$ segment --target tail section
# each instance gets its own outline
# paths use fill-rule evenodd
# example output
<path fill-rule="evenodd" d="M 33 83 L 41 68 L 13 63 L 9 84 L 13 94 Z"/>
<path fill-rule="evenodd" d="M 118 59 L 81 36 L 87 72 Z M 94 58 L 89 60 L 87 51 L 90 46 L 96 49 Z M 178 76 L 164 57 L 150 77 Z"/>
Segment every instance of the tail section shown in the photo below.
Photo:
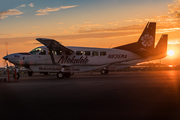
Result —
<path fill-rule="evenodd" d="M 154 22 L 151 22 L 147 23 L 147 24 L 145 28 L 138 41 L 138 45 L 142 50 L 142 48 L 147 50 L 151 50 L 154 49 L 155 39 L 156 25 L 156 23 Z"/>
<path fill-rule="evenodd" d="M 132 43 L 125 45 L 116 47 L 113 49 L 118 49 L 130 51 L 135 53 L 143 57 L 147 57 L 151 55 L 150 54 L 153 52 L 155 41 L 155 37 L 156 27 L 156 23 L 154 22 L 148 22 L 145 28 L 137 42 Z"/>
<path fill-rule="evenodd" d="M 156 44 L 156 48 L 154 50 L 154 54 L 157 55 L 164 57 L 168 56 L 167 55 L 167 44 L 168 38 L 168 34 L 163 34 L 160 39 L 157 45 Z"/>

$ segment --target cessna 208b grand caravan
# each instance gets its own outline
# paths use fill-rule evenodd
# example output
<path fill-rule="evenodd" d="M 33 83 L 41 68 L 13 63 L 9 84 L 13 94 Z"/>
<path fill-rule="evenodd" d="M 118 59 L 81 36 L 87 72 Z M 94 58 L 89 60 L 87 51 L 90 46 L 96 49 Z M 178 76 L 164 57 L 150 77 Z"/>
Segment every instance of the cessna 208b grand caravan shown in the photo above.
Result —
<path fill-rule="evenodd" d="M 37 47 L 28 53 L 16 53 L 8 55 L 3 57 L 3 59 L 7 60 L 12 63 L 17 67 L 22 66 L 28 68 L 28 75 L 31 76 L 34 72 L 45 73 L 53 72 L 57 73 L 57 78 L 71 77 L 71 73 L 90 71 L 100 69 L 102 74 L 107 74 L 111 68 L 118 69 L 123 67 L 128 67 L 139 62 L 142 62 L 162 58 L 166 56 L 164 51 L 166 51 L 167 45 L 167 35 L 163 35 L 160 40 L 156 48 L 154 48 L 155 40 L 156 22 L 149 22 L 146 26 L 138 41 L 133 43 L 113 48 L 103 48 L 81 47 L 66 47 L 61 44 L 54 39 L 40 38 L 35 39 L 46 46 Z M 161 40 L 163 44 L 159 44 Z M 163 47 L 163 50 L 159 49 Z M 17 76 L 19 79 L 19 74 Z"/>

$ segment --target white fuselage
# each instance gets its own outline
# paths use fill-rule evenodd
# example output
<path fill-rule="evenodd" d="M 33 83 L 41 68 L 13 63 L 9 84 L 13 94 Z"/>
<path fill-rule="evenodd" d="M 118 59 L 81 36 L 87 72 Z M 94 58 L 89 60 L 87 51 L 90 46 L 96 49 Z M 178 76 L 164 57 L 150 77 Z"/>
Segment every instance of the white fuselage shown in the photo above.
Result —
<path fill-rule="evenodd" d="M 66 47 L 68 48 L 74 51 L 75 52 L 70 53 L 65 51 L 53 51 L 53 55 L 55 63 L 56 64 L 53 64 L 51 56 L 50 56 L 48 48 L 44 46 L 39 47 L 35 49 L 37 50 L 32 51 L 28 54 L 17 53 L 9 55 L 8 56 L 8 60 L 12 63 L 18 66 L 28 66 L 31 71 L 36 72 L 57 72 L 61 71 L 68 72 L 80 72 L 89 71 L 97 69 L 106 68 L 111 65 L 123 62 L 125 62 L 133 60 L 141 59 L 142 58 L 138 55 L 132 52 L 123 50 L 115 49 L 100 48 L 80 47 Z"/>

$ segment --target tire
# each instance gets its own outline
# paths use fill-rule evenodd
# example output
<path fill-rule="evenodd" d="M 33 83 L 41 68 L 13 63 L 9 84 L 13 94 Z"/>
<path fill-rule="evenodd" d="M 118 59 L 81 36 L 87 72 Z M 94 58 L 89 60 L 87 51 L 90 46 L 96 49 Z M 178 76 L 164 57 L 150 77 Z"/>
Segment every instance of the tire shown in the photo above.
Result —
<path fill-rule="evenodd" d="M 71 73 L 64 73 L 64 77 L 67 78 L 69 78 L 71 75 Z"/>
<path fill-rule="evenodd" d="M 33 72 L 28 72 L 28 76 L 32 76 Z"/>
<path fill-rule="evenodd" d="M 48 72 L 44 72 L 44 75 L 49 75 L 49 73 Z"/>
<path fill-rule="evenodd" d="M 4 77 L 3 82 L 7 82 L 6 77 L 5 79 Z"/>
<path fill-rule="evenodd" d="M 105 74 L 106 72 L 105 68 L 104 70 L 103 68 L 101 71 L 101 74 Z"/>
<path fill-rule="evenodd" d="M 109 72 L 109 70 L 102 69 L 101 72 L 101 74 L 108 74 Z"/>
<path fill-rule="evenodd" d="M 105 70 L 105 74 L 108 74 L 109 72 L 109 70 Z"/>
<path fill-rule="evenodd" d="M 63 79 L 64 77 L 64 73 L 62 72 L 58 72 L 57 75 L 58 80 L 59 79 Z"/>
<path fill-rule="evenodd" d="M 20 74 L 18 72 L 16 75 L 16 79 L 19 79 L 20 78 Z M 13 78 L 15 79 L 15 74 L 13 74 Z"/>

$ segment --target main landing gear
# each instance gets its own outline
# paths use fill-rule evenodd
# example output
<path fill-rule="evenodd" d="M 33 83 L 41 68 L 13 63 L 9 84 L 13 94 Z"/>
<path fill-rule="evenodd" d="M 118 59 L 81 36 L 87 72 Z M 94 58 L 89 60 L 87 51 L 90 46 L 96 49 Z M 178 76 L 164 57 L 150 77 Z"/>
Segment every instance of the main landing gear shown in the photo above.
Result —
<path fill-rule="evenodd" d="M 29 71 L 28 72 L 28 76 L 32 76 L 33 72 Z"/>
<path fill-rule="evenodd" d="M 61 79 L 65 77 L 65 78 L 69 78 L 72 74 L 69 72 L 58 72 L 57 74 L 57 78 L 60 79 Z"/>
<path fill-rule="evenodd" d="M 109 72 L 109 70 L 103 69 L 101 70 L 101 74 L 108 74 Z"/>

